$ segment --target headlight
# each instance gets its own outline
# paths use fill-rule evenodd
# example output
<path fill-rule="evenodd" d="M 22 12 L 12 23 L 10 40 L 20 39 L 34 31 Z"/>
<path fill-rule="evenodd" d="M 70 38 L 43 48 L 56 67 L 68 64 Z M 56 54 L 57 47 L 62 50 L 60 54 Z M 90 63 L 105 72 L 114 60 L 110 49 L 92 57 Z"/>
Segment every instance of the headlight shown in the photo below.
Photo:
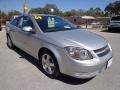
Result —
<path fill-rule="evenodd" d="M 70 46 L 69 47 L 65 47 L 65 52 L 66 50 L 69 55 L 70 56 L 74 59 L 81 60 L 86 60 L 93 59 L 93 57 L 89 51 L 83 48 L 78 47 L 74 47 Z"/>

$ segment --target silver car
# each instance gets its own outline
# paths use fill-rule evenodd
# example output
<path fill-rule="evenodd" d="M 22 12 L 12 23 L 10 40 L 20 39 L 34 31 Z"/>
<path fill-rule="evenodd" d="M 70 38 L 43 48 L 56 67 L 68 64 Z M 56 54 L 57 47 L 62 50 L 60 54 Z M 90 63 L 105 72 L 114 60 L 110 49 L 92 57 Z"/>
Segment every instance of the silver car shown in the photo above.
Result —
<path fill-rule="evenodd" d="M 96 34 L 86 31 L 87 30 L 78 29 L 72 24 L 66 20 L 58 16 L 50 15 L 38 14 L 32 15 L 26 14 L 17 17 L 8 24 L 6 25 L 6 29 L 7 43 L 8 47 L 12 49 L 16 46 L 34 57 L 39 61 L 39 65 L 42 69 L 46 75 L 47 75 L 51 78 L 56 78 L 61 73 L 69 75 L 78 78 L 90 78 L 95 76 L 106 69 L 107 68 L 112 64 L 112 50 L 110 44 L 102 37 Z"/>

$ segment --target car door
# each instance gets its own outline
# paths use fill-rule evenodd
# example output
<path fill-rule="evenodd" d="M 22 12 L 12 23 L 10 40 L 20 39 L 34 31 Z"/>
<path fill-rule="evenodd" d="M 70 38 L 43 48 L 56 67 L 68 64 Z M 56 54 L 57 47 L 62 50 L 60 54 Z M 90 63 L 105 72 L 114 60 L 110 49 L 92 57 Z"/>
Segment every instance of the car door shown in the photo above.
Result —
<path fill-rule="evenodd" d="M 10 35 L 10 36 L 12 40 L 15 45 L 21 48 L 21 47 L 23 44 L 22 39 L 20 34 L 21 30 L 20 26 L 19 28 L 19 23 L 22 17 L 18 17 L 16 18 L 11 22 L 9 27 Z"/>
<path fill-rule="evenodd" d="M 21 41 L 25 43 L 24 44 L 23 46 L 25 51 L 35 57 L 36 57 L 36 53 L 38 53 L 38 49 L 40 45 L 40 42 L 37 37 L 37 32 L 35 28 L 35 26 L 33 22 L 29 16 L 23 16 L 23 22 L 22 19 L 19 25 L 20 28 L 21 26 L 21 36 L 23 40 Z M 22 29 L 25 27 L 29 27 L 28 26 L 32 28 L 34 30 L 35 30 L 36 33 L 26 32 Z"/>

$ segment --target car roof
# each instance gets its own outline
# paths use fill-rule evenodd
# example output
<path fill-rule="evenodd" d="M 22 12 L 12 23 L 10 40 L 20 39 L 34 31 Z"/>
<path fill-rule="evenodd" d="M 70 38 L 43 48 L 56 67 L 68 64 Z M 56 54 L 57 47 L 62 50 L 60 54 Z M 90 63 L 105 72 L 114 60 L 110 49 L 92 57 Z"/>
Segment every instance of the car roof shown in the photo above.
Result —
<path fill-rule="evenodd" d="M 55 16 L 57 15 L 45 14 L 23 14 L 23 16 Z"/>
<path fill-rule="evenodd" d="M 11 17 L 10 20 L 11 21 L 15 19 L 16 18 L 18 18 L 22 16 L 28 16 L 32 17 L 37 16 L 55 16 L 57 15 L 45 14 L 22 14 L 20 15 L 16 15 Z"/>

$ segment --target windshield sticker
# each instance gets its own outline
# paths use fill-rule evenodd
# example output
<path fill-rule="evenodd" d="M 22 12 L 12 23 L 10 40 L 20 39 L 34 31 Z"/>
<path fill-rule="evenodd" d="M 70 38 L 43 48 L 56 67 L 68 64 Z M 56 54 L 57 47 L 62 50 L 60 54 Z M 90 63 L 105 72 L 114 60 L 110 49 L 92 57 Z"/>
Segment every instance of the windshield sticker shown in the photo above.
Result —
<path fill-rule="evenodd" d="M 48 17 L 48 27 L 50 28 L 55 27 L 55 22 L 54 18 Z"/>
<path fill-rule="evenodd" d="M 41 20 L 43 18 L 40 16 L 35 16 L 33 17 L 37 20 Z"/>

